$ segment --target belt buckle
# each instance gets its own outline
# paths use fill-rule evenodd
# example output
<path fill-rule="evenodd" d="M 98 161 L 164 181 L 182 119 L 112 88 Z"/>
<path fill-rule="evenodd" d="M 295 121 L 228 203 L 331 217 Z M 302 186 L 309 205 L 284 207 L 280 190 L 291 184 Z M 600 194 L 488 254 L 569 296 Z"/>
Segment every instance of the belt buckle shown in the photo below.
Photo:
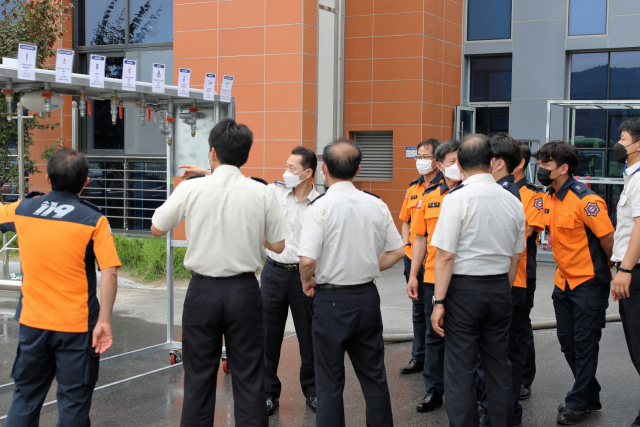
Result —
<path fill-rule="evenodd" d="M 296 271 L 295 270 L 295 265 L 285 265 L 284 267 L 285 271 L 290 272 Z"/>

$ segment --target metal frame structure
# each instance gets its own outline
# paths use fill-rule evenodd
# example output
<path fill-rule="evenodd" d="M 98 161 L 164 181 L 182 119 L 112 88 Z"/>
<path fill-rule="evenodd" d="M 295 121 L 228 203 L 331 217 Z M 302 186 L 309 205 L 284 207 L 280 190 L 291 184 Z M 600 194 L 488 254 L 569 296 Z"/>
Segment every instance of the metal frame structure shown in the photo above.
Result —
<path fill-rule="evenodd" d="M 171 195 L 173 188 L 173 167 L 175 146 L 189 141 L 173 141 L 174 135 L 178 135 L 175 131 L 173 117 L 179 120 L 180 107 L 188 107 L 192 109 L 199 107 L 213 107 L 216 121 L 220 119 L 220 96 L 215 93 L 213 101 L 205 100 L 203 90 L 190 89 L 188 97 L 179 97 L 178 87 L 166 85 L 164 94 L 153 93 L 151 83 L 136 82 L 136 91 L 123 91 L 121 79 L 105 78 L 103 88 L 90 88 L 90 76 L 81 74 L 72 74 L 71 83 L 55 83 L 55 71 L 37 69 L 35 73 L 35 81 L 19 80 L 16 68 L 0 64 L 0 88 L 11 88 L 17 92 L 45 91 L 49 90 L 64 95 L 80 96 L 80 101 L 87 99 L 117 99 L 118 105 L 131 106 L 138 101 L 140 108 L 149 108 L 163 113 L 166 122 L 160 124 L 161 132 L 166 135 L 167 153 L 166 161 L 167 169 L 167 198 Z M 171 365 L 118 381 L 100 386 L 95 389 L 94 396 L 98 396 L 151 380 L 157 377 L 182 370 L 181 355 L 182 343 L 174 340 L 174 298 L 173 275 L 174 247 L 187 247 L 187 241 L 173 240 L 173 230 L 166 235 L 167 253 L 167 288 L 166 292 L 167 314 L 167 337 L 166 342 L 102 359 L 99 366 L 103 367 L 167 350 L 171 356 Z M 23 198 L 25 193 L 24 166 L 24 148 L 23 113 L 22 106 L 19 102 L 15 113 L 18 129 L 19 199 Z M 77 132 L 79 107 L 78 102 L 72 101 L 72 147 L 77 148 Z M 20 291 L 22 282 L 18 280 L 0 280 L 0 290 Z M 42 409 L 43 413 L 57 410 L 57 400 L 45 403 Z M 14 383 L 0 384 L 0 395 L 14 391 Z M 235 99 L 231 98 L 228 116 L 235 117 Z M 6 253 L 10 242 L 4 242 L 0 251 Z M 197 113 L 194 118 L 197 129 Z M 79 113 L 84 116 L 82 109 Z"/>

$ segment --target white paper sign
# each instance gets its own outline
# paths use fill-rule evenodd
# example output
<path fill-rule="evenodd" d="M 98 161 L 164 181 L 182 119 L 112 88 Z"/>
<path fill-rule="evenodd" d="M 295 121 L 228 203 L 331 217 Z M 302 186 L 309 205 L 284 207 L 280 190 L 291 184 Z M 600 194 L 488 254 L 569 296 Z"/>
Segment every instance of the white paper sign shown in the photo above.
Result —
<path fill-rule="evenodd" d="M 204 91 L 203 98 L 206 100 L 214 100 L 215 89 L 216 75 L 217 74 L 210 73 L 206 73 L 205 76 Z"/>
<path fill-rule="evenodd" d="M 180 68 L 179 71 L 178 94 L 180 96 L 189 97 L 189 88 L 190 82 L 191 70 L 189 69 Z"/>
<path fill-rule="evenodd" d="M 135 60 L 128 59 L 124 59 L 123 63 L 122 80 L 122 90 L 136 91 L 136 76 L 137 64 Z"/>
<path fill-rule="evenodd" d="M 157 93 L 165 93 L 165 65 L 158 63 L 153 63 L 152 76 L 152 92 Z"/>
<path fill-rule="evenodd" d="M 71 78 L 74 55 L 74 51 L 67 49 L 57 49 L 56 64 L 55 73 L 56 71 L 56 82 L 67 83 L 71 83 Z"/>
<path fill-rule="evenodd" d="M 90 87 L 100 88 L 104 88 L 105 70 L 105 57 L 97 55 L 90 55 L 90 69 L 89 73 L 90 77 Z"/>
<path fill-rule="evenodd" d="M 225 75 L 224 74 L 221 89 L 221 93 L 220 98 L 222 102 L 230 102 L 232 86 L 233 85 L 234 77 Z"/>
<path fill-rule="evenodd" d="M 37 46 L 23 43 L 19 43 L 18 48 L 18 79 L 31 80 L 35 80 L 36 59 L 37 53 Z"/>

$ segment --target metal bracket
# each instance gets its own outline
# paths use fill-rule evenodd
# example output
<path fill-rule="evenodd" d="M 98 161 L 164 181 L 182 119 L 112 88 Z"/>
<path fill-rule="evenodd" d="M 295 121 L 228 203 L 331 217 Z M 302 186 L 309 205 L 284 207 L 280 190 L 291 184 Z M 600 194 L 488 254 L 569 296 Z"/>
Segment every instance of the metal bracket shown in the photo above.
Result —
<path fill-rule="evenodd" d="M 336 13 L 336 8 L 333 8 L 325 5 L 319 4 L 319 9 L 327 11 L 332 13 Z"/>

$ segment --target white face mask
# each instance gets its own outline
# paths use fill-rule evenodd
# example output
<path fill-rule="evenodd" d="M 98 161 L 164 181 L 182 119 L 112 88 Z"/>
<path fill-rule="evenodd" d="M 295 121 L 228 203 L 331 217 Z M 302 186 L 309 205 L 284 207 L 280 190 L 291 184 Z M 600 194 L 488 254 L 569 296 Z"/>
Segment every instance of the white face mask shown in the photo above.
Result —
<path fill-rule="evenodd" d="M 426 175 L 430 173 L 434 170 L 433 165 L 433 161 L 431 160 L 426 160 L 420 159 L 416 161 L 416 165 L 417 169 L 421 176 L 422 175 Z"/>
<path fill-rule="evenodd" d="M 294 188 L 298 186 L 301 182 L 307 179 L 306 177 L 304 180 L 300 180 L 300 176 L 306 172 L 306 171 L 303 172 L 299 175 L 295 175 L 288 171 L 287 171 L 283 174 L 283 178 L 285 182 L 286 187 L 289 188 Z"/>
<path fill-rule="evenodd" d="M 460 181 L 462 177 L 461 174 L 460 170 L 457 164 L 455 163 L 448 167 L 445 167 L 444 175 L 448 178 L 454 181 Z"/>

